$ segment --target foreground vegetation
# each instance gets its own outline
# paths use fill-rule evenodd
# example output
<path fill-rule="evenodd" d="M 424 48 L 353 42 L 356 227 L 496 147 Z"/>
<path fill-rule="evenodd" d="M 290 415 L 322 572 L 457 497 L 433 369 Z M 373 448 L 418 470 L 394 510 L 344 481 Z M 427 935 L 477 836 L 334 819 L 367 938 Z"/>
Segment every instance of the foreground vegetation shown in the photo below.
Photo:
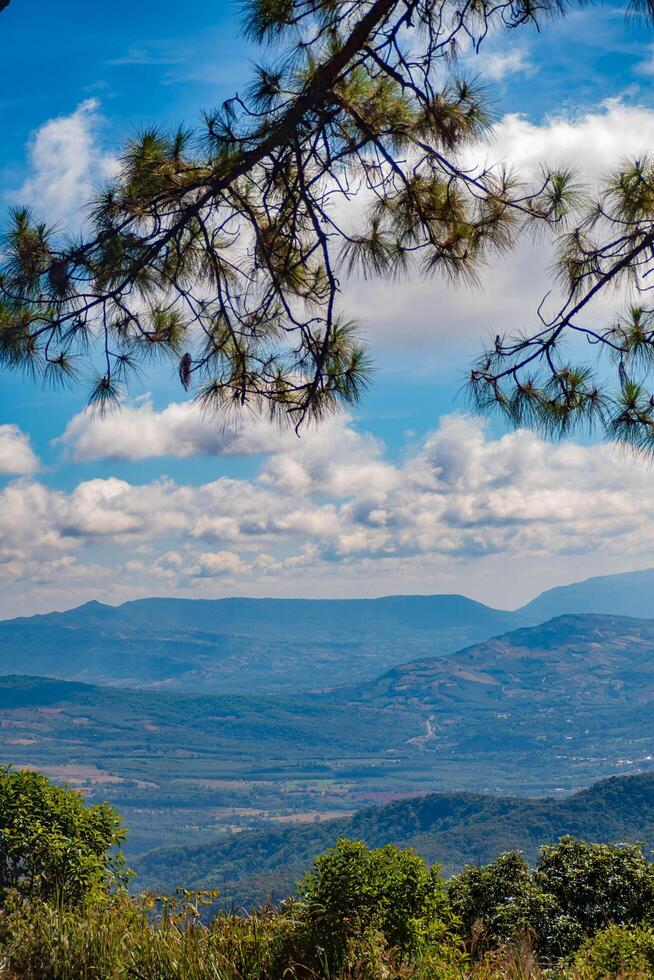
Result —
<path fill-rule="evenodd" d="M 280 906 L 247 913 L 214 911 L 217 893 L 180 892 L 175 899 L 143 895 L 129 897 L 126 887 L 129 878 L 118 849 L 122 833 L 116 813 L 106 805 L 87 806 L 75 791 L 55 786 L 40 774 L 0 768 L 0 977 L 39 980 L 102 978 L 109 980 L 310 980 L 384 980 L 536 978 L 654 977 L 654 868 L 639 845 L 586 843 L 569 836 L 544 849 L 532 870 L 518 852 L 506 852 L 485 866 L 468 866 L 446 883 L 437 864 L 430 867 L 414 851 L 389 845 L 372 850 L 362 842 L 344 838 L 317 859 L 297 887 L 297 895 Z"/>
<path fill-rule="evenodd" d="M 438 861 L 446 878 L 470 864 L 485 864 L 504 851 L 520 850 L 531 865 L 537 862 L 541 846 L 565 835 L 592 841 L 642 841 L 650 857 L 654 847 L 654 772 L 608 778 L 576 793 L 537 799 L 516 798 L 467 793 L 441 793 L 404 799 L 360 810 L 352 817 L 293 826 L 276 824 L 260 830 L 216 835 L 202 843 L 189 841 L 185 847 L 163 847 L 136 857 L 132 865 L 137 873 L 135 884 L 140 888 L 169 893 L 181 882 L 192 890 L 221 889 L 221 903 L 228 908 L 232 904 L 249 908 L 266 903 L 272 895 L 278 901 L 294 893 L 296 882 L 317 857 L 343 837 L 363 841 L 373 849 L 389 843 L 414 850 L 430 865 Z"/>
<path fill-rule="evenodd" d="M 547 893 L 509 894 L 495 878 L 499 869 L 480 869 L 479 877 L 489 876 L 490 890 L 482 897 L 478 912 L 489 912 L 489 919 L 476 918 L 471 928 L 457 917 L 447 890 L 434 871 L 428 871 L 415 855 L 389 848 L 371 852 L 356 842 L 344 841 L 318 861 L 315 871 L 305 880 L 300 897 L 277 910 L 265 909 L 249 915 L 220 913 L 204 925 L 198 895 L 164 902 L 118 894 L 74 907 L 21 898 L 16 892 L 6 895 L 0 921 L 0 977 L 48 980 L 95 977 L 111 980 L 173 980 L 263 980 L 323 978 L 333 980 L 425 980 L 438 977 L 446 980 L 556 977 L 560 980 L 584 980 L 597 977 L 643 978 L 654 976 L 654 931 L 644 910 L 604 906 L 605 921 L 623 920 L 597 929 L 583 917 L 577 922 L 571 916 L 579 901 L 560 913 L 562 933 L 548 931 L 553 919 L 546 917 L 539 928 L 533 915 L 540 904 L 552 912 L 555 904 Z M 569 947 L 566 955 L 546 956 L 542 949 L 561 942 Z M 579 846 L 594 863 L 587 845 L 567 841 L 563 847 Z M 511 867 L 516 855 L 499 858 L 500 866 Z M 474 907 L 474 888 L 467 892 L 466 910 Z M 458 902 L 466 884 L 458 881 Z M 620 850 L 608 848 L 601 859 Z M 489 907 L 483 905 L 495 891 Z"/>

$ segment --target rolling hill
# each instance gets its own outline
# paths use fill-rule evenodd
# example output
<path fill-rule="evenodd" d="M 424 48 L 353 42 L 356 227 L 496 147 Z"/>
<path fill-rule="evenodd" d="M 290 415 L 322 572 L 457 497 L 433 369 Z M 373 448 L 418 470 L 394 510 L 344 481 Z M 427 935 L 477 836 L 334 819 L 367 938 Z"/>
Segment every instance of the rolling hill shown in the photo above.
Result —
<path fill-rule="evenodd" d="M 596 703 L 607 705 L 650 704 L 654 699 L 654 620 L 641 620 L 629 617 L 586 614 L 559 616 L 538 626 L 515 630 L 459 651 L 453 656 L 419 660 L 396 666 L 372 682 L 366 682 L 358 687 L 358 700 L 437 705 L 446 711 L 455 711 L 458 705 L 478 704 L 484 710 L 516 710 L 525 702 L 548 711 L 561 704 L 586 710 Z"/>
<path fill-rule="evenodd" d="M 349 818 L 292 828 L 277 828 L 261 832 L 233 834 L 202 846 L 163 848 L 142 855 L 136 862 L 136 888 L 171 892 L 182 880 L 191 888 L 219 888 L 228 903 L 260 903 L 272 895 L 278 898 L 287 895 L 315 857 L 342 837 L 364 840 L 370 846 L 381 846 L 391 841 L 398 846 L 415 848 L 429 863 L 440 862 L 446 875 L 454 872 L 467 863 L 487 863 L 503 850 L 520 849 L 533 864 L 540 847 L 568 834 L 598 841 L 645 841 L 650 852 L 654 846 L 654 774 L 606 779 L 583 791 L 562 797 L 539 799 L 521 799 L 466 793 L 433 794 L 365 809 Z"/>

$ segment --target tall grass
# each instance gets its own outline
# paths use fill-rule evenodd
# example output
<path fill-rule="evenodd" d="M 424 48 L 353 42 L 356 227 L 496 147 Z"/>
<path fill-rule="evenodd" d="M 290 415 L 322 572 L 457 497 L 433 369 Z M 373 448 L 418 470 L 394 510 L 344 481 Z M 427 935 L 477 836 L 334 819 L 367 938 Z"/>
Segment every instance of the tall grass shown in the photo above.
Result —
<path fill-rule="evenodd" d="M 41 904 L 11 903 L 0 915 L 0 937 L 4 972 L 0 976 L 48 980 L 73 980 L 91 978 L 106 980 L 141 978 L 149 980 L 244 980 L 304 976 L 301 971 L 294 974 L 293 950 L 289 942 L 294 926 L 293 919 L 266 911 L 253 916 L 218 915 L 208 927 L 192 916 L 179 920 L 165 915 L 153 922 L 145 908 L 123 896 L 105 904 L 74 911 Z"/>
<path fill-rule="evenodd" d="M 528 936 L 489 951 L 476 961 L 466 955 L 455 942 L 450 948 L 428 949 L 409 961 L 387 947 L 381 935 L 373 931 L 350 942 L 344 962 L 334 974 L 320 958 L 320 948 L 311 944 L 301 918 L 293 909 L 265 910 L 250 915 L 220 914 L 205 926 L 193 912 L 179 915 L 162 914 L 153 919 L 146 906 L 123 896 L 83 910 L 73 911 L 11 898 L 0 913 L 0 979 L 5 980 L 547 980 L 593 980 L 613 977 L 622 980 L 643 980 L 654 976 L 653 960 L 648 958 L 654 943 L 653 933 L 611 929 L 600 939 L 581 950 L 576 962 L 546 969 L 540 965 Z"/>

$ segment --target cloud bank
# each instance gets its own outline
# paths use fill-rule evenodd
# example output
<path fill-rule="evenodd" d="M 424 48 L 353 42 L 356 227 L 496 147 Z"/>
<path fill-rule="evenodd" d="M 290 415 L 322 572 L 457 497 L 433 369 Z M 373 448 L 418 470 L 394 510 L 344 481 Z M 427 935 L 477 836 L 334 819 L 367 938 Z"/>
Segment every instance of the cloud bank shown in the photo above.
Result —
<path fill-rule="evenodd" d="M 494 574 L 499 563 L 525 561 L 553 568 L 567 561 L 648 564 L 654 527 L 651 468 L 640 460 L 623 466 L 611 445 L 550 444 L 524 430 L 493 439 L 481 421 L 453 414 L 394 462 L 381 441 L 356 431 L 345 419 L 335 419 L 299 440 L 271 448 L 253 479 L 222 477 L 202 485 L 181 484 L 164 478 L 141 484 L 115 478 L 85 480 L 66 493 L 27 476 L 9 483 L 0 493 L 0 577 L 7 600 L 29 580 L 45 602 L 88 594 L 122 597 L 158 593 L 202 594 L 353 594 L 386 590 L 406 591 L 410 583 L 422 583 L 417 591 L 442 590 L 452 576 L 459 580 Z M 175 414 L 159 413 L 159 427 L 176 426 Z M 144 412 L 146 429 L 153 412 Z"/>

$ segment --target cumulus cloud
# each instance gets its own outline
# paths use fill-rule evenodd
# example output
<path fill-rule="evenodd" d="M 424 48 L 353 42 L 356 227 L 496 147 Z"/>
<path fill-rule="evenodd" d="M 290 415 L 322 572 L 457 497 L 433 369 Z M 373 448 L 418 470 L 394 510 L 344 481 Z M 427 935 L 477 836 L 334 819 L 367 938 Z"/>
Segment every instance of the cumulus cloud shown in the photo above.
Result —
<path fill-rule="evenodd" d="M 186 570 L 186 575 L 192 578 L 210 578 L 232 576 L 244 567 L 239 556 L 233 552 L 223 550 L 218 552 L 204 552 L 197 555 Z"/>
<path fill-rule="evenodd" d="M 318 428 L 308 427 L 300 440 L 292 429 L 282 428 L 259 415 L 228 421 L 204 412 L 195 402 L 171 403 L 159 412 L 155 409 L 150 398 L 146 397 L 104 417 L 83 411 L 75 416 L 55 443 L 62 446 L 67 457 L 79 462 L 99 459 L 136 461 L 156 457 L 263 455 L 270 457 L 261 474 L 261 482 L 278 490 L 301 495 L 322 484 L 326 494 L 341 498 L 369 484 L 389 485 L 395 478 L 392 469 L 382 459 L 383 445 L 372 437 L 359 435 L 349 426 L 350 418 L 344 414 L 324 420 Z M 210 520 L 211 526 L 229 526 L 221 517 Z"/>
<path fill-rule="evenodd" d="M 578 569 L 586 558 L 593 569 L 650 563 L 654 520 L 650 467 L 639 459 L 619 466 L 615 449 L 609 445 L 551 444 L 524 430 L 493 439 L 481 421 L 453 414 L 394 462 L 383 444 L 341 420 L 263 458 L 258 475 L 248 479 L 223 478 L 197 486 L 159 479 L 140 486 L 117 478 L 86 480 L 67 493 L 26 477 L 9 484 L 0 494 L 0 576 L 8 597 L 39 572 L 31 593 L 41 595 L 65 581 L 76 596 L 103 592 L 117 598 L 156 592 L 214 595 L 223 589 L 254 594 L 343 594 L 413 588 L 423 591 L 443 589 L 453 580 L 463 592 L 500 563 L 549 567 L 554 580 L 572 556 Z"/>
<path fill-rule="evenodd" d="M 0 475 L 16 475 L 31 474 L 37 471 L 39 467 L 39 460 L 31 448 L 29 436 L 22 432 L 17 425 L 10 424 L 0 425 Z"/>
<path fill-rule="evenodd" d="M 494 139 L 488 150 L 490 160 L 510 162 L 524 171 L 534 173 L 543 161 L 552 166 L 568 165 L 578 173 L 581 180 L 592 187 L 623 160 L 630 157 L 642 157 L 654 140 L 654 109 L 644 106 L 626 104 L 619 99 L 611 99 L 592 111 L 552 115 L 539 124 L 531 122 L 524 116 L 513 114 L 506 115 L 496 128 Z"/>
<path fill-rule="evenodd" d="M 247 455 L 273 451 L 291 438 L 288 434 L 258 415 L 243 422 L 222 421 L 214 415 L 206 414 L 195 402 L 171 403 L 160 411 L 155 410 L 150 398 L 146 397 L 133 404 L 125 404 L 118 411 L 101 416 L 86 412 L 80 413 L 73 418 L 58 441 L 70 457 L 77 461 L 100 459 L 132 461 L 164 456 L 183 458 L 198 455 Z"/>
<path fill-rule="evenodd" d="M 48 120 L 33 135 L 28 151 L 28 175 L 22 186 L 8 196 L 14 203 L 32 206 L 37 214 L 49 223 L 79 224 L 81 216 L 78 210 L 93 197 L 94 190 L 115 170 L 116 160 L 101 150 L 99 137 L 102 121 L 98 99 L 86 99 L 70 114 Z"/>

